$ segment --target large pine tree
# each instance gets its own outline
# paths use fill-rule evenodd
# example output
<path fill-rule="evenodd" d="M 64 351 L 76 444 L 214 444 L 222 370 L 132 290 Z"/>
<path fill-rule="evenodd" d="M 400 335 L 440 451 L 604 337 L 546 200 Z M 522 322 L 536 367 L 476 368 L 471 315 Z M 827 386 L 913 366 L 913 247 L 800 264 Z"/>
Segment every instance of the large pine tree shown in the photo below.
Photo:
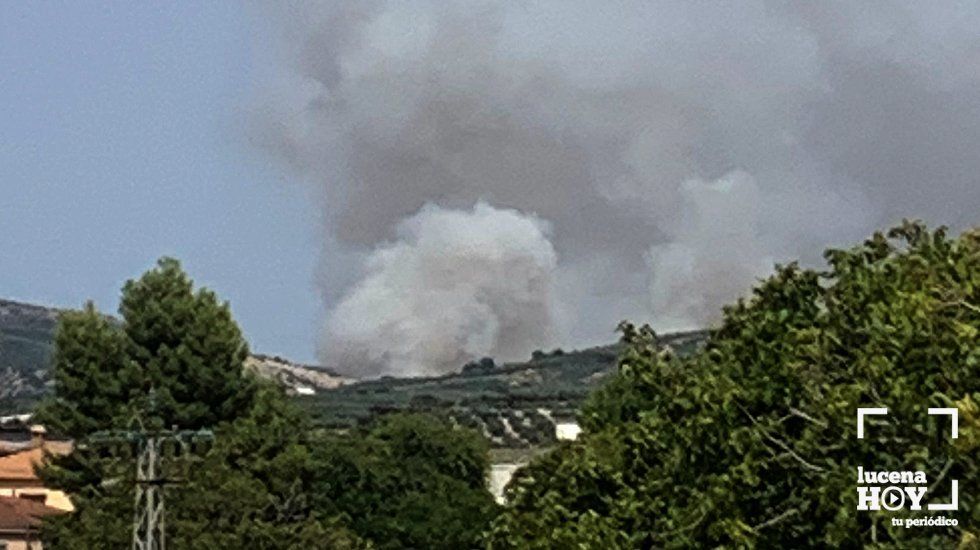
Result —
<path fill-rule="evenodd" d="M 91 437 L 94 432 L 138 426 L 149 428 L 213 429 L 215 438 L 211 448 L 193 458 L 170 460 L 162 475 L 182 479 L 182 484 L 167 488 L 167 537 L 172 547 L 195 549 L 230 548 L 335 548 L 472 547 L 497 510 L 483 483 L 487 461 L 485 443 L 476 434 L 427 417 L 388 418 L 370 431 L 328 435 L 316 433 L 276 387 L 254 379 L 242 369 L 248 350 L 227 306 L 208 290 L 197 290 L 175 260 L 162 259 L 154 269 L 124 285 L 118 319 L 108 318 L 88 304 L 83 311 L 66 313 L 60 321 L 54 357 L 55 395 L 41 406 L 38 418 L 77 441 L 75 453 L 52 460 L 41 472 L 48 485 L 68 491 L 78 510 L 45 523 L 46 548 L 117 548 L 129 545 L 133 512 L 133 457 L 129 449 L 99 447 Z"/>
<path fill-rule="evenodd" d="M 248 354 L 248 348 L 239 328 L 233 320 L 227 303 L 221 303 L 213 292 L 207 289 L 194 290 L 192 282 L 175 259 L 165 258 L 158 262 L 157 267 L 136 280 L 130 280 L 124 285 L 119 312 L 123 318 L 122 330 L 125 334 L 126 356 L 138 373 L 132 380 L 137 385 L 130 388 L 132 398 L 147 398 L 146 409 L 150 415 L 169 427 L 194 428 L 214 426 L 223 421 L 233 420 L 247 410 L 254 396 L 255 386 L 252 380 L 243 374 L 243 364 Z"/>
<path fill-rule="evenodd" d="M 226 304 L 221 302 L 211 290 L 195 288 L 176 260 L 166 257 L 140 278 L 128 281 L 123 288 L 118 321 L 102 315 L 89 303 L 83 311 L 65 313 L 60 320 L 55 340 L 54 365 L 55 396 L 39 408 L 39 417 L 67 435 L 81 437 L 101 429 L 126 427 L 134 418 L 146 425 L 192 429 L 211 426 L 234 419 L 247 411 L 255 395 L 255 382 L 242 371 L 248 347 Z"/>
<path fill-rule="evenodd" d="M 282 542 L 317 532 L 319 524 L 306 513 L 287 518 L 270 517 L 263 507 L 298 490 L 291 486 L 293 474 L 302 467 L 304 433 L 300 419 L 290 415 L 280 393 L 274 388 L 261 389 L 262 384 L 243 370 L 248 348 L 226 304 L 219 301 L 212 291 L 196 288 L 175 259 L 164 258 L 141 278 L 127 282 L 123 288 L 118 320 L 101 314 L 89 303 L 82 311 L 65 313 L 59 321 L 53 356 L 55 392 L 38 410 L 38 419 L 75 440 L 77 449 L 69 456 L 54 459 L 40 472 L 47 485 L 69 492 L 77 512 L 48 522 L 45 535 L 50 548 L 118 547 L 127 545 L 131 535 L 133 476 L 132 448 L 94 445 L 90 437 L 98 431 L 143 428 L 214 429 L 220 440 L 202 459 L 192 469 L 178 467 L 162 474 L 186 478 L 186 484 L 169 490 L 174 504 L 169 513 L 173 540 L 188 542 L 187 534 L 210 530 L 233 546 L 261 532 Z M 231 487 L 249 487 L 249 500 L 207 498 Z M 219 517 L 235 519 L 235 523 L 212 524 Z M 270 426 L 283 426 L 288 416 L 291 426 L 276 430 Z M 190 507 L 190 502 L 201 502 L 209 505 Z M 172 461 L 172 469 L 182 461 Z"/>

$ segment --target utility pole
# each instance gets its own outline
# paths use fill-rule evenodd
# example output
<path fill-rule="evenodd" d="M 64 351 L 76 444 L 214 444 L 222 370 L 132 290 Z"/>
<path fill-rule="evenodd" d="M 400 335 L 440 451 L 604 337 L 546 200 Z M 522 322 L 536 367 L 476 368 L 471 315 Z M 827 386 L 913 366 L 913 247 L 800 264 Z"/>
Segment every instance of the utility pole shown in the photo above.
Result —
<path fill-rule="evenodd" d="M 162 481 L 157 478 L 159 467 L 158 439 L 153 436 L 144 440 L 137 459 L 134 516 L 133 542 L 132 546 L 133 550 L 161 550 L 165 548 L 164 502 L 158 488 L 162 486 Z"/>
<path fill-rule="evenodd" d="M 97 432 L 88 439 L 88 444 L 113 444 L 124 443 L 135 444 L 137 448 L 132 550 L 165 550 L 165 509 L 163 489 L 165 485 L 180 482 L 164 476 L 163 462 L 165 444 L 172 443 L 175 451 L 174 455 L 188 456 L 191 444 L 213 440 L 213 433 L 209 430 L 158 430 L 148 431 L 141 428 L 137 430 L 118 430 Z"/>

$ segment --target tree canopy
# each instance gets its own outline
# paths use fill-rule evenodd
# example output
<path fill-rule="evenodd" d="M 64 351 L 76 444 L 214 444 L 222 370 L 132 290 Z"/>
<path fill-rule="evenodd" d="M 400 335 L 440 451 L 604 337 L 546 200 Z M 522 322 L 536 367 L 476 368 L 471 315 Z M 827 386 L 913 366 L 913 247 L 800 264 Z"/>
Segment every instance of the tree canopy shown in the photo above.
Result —
<path fill-rule="evenodd" d="M 316 432 L 278 388 L 256 379 L 242 367 L 249 350 L 227 306 L 208 289 L 196 289 L 177 261 L 165 258 L 152 270 L 123 286 L 119 320 L 102 315 L 90 304 L 81 311 L 64 313 L 57 330 L 54 357 L 55 395 L 41 405 L 36 417 L 56 431 L 74 438 L 77 448 L 68 456 L 54 458 L 39 471 L 48 486 L 68 491 L 77 511 L 45 521 L 44 537 L 47 548 L 112 548 L 129 546 L 132 529 L 135 449 L 127 446 L 96 446 L 91 435 L 102 430 L 141 428 L 212 429 L 216 437 L 209 447 L 167 462 L 162 476 L 181 481 L 166 488 L 168 542 L 175 547 L 193 549 L 232 548 L 454 548 L 474 546 L 497 510 L 483 483 L 487 462 L 486 442 L 475 433 L 431 417 L 395 416 L 380 419 L 376 425 L 345 434 Z"/>
<path fill-rule="evenodd" d="M 370 427 L 327 439 L 313 450 L 320 478 L 312 493 L 319 509 L 337 513 L 349 519 L 349 525 L 354 532 L 375 542 L 379 548 L 422 548 L 441 549 L 474 548 L 480 544 L 481 536 L 497 513 L 497 506 L 485 485 L 488 465 L 488 443 L 474 431 L 453 426 L 443 418 L 422 414 L 390 414 L 381 417 Z"/>
<path fill-rule="evenodd" d="M 54 367 L 55 396 L 38 410 L 38 417 L 66 435 L 81 436 L 100 429 L 124 426 L 136 415 L 144 424 L 191 429 L 216 425 L 236 418 L 248 409 L 254 396 L 255 381 L 243 373 L 243 363 L 248 354 L 248 346 L 232 317 L 227 303 L 221 303 L 213 292 L 207 289 L 194 290 L 192 282 L 175 259 L 165 258 L 139 279 L 128 281 L 123 288 L 118 321 L 102 315 L 89 303 L 82 312 L 66 312 L 60 320 L 55 338 Z"/>
<path fill-rule="evenodd" d="M 980 231 L 968 231 L 956 238 L 909 222 L 852 249 L 827 251 L 828 269 L 819 272 L 792 265 L 780 267 L 754 290 L 751 297 L 725 308 L 722 322 L 704 351 L 685 360 L 658 346 L 654 331 L 625 324 L 621 328 L 627 347 L 615 379 L 592 397 L 580 416 L 583 436 L 533 462 L 508 486 L 509 503 L 488 537 L 489 548 L 757 547 L 762 548 L 849 547 L 873 546 L 887 548 L 975 546 L 979 527 L 977 452 L 980 444 Z M 857 511 L 857 466 L 888 471 L 923 470 L 931 486 L 926 498 L 948 503 L 950 479 L 960 484 L 956 527 L 905 528 L 891 525 L 891 518 L 929 514 Z M 889 415 L 875 421 L 866 439 L 856 439 L 856 407 L 887 406 Z M 949 426 L 926 414 L 928 407 L 958 407 L 960 438 L 949 439 Z"/>

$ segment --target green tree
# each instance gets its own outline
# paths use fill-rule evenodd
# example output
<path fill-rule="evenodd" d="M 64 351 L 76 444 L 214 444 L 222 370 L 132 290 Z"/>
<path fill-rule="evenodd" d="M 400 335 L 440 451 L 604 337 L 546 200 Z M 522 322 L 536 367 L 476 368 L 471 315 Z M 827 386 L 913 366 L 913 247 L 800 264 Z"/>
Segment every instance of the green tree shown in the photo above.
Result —
<path fill-rule="evenodd" d="M 97 447 L 88 440 L 95 431 L 134 428 L 134 418 L 144 427 L 214 428 L 217 442 L 199 461 L 172 460 L 164 475 L 182 478 L 186 483 L 167 489 L 169 536 L 183 548 L 237 547 L 270 548 L 307 547 L 327 529 L 338 547 L 359 547 L 356 536 L 348 535 L 329 518 L 319 518 L 309 506 L 297 507 L 311 481 L 306 435 L 310 431 L 276 388 L 266 387 L 242 369 L 249 350 L 227 307 L 209 289 L 196 290 L 176 260 L 165 259 L 139 279 L 127 282 L 123 289 L 118 322 L 99 314 L 89 303 L 83 311 L 66 313 L 60 321 L 55 342 L 54 363 L 55 394 L 37 411 L 40 420 L 76 440 L 76 449 L 71 455 L 52 459 L 40 472 L 48 485 L 68 491 L 77 509 L 73 514 L 52 519 L 45 527 L 46 544 L 53 548 L 98 548 L 127 546 L 131 532 L 134 472 L 132 449 Z"/>
<path fill-rule="evenodd" d="M 219 431 L 213 447 L 202 459 L 183 468 L 187 482 L 172 492 L 169 501 L 172 535 L 169 539 L 174 547 L 205 550 L 216 548 L 294 549 L 327 548 L 339 550 L 369 548 L 370 544 L 352 532 L 336 514 L 327 515 L 314 508 L 315 501 L 312 494 L 324 474 L 312 459 L 312 447 L 316 444 L 306 420 L 282 396 L 276 388 L 265 386 L 258 392 L 255 404 L 247 413 Z"/>
<path fill-rule="evenodd" d="M 243 375 L 243 364 L 248 355 L 248 347 L 237 324 L 233 321 L 228 304 L 220 302 L 213 292 L 204 288 L 194 291 L 192 282 L 175 259 L 163 258 L 156 267 L 137 280 L 129 280 L 123 288 L 119 311 L 124 321 L 122 328 L 127 342 L 126 355 L 139 371 L 137 395 L 148 396 L 151 388 L 155 391 L 152 413 L 165 426 L 175 425 L 189 429 L 216 425 L 222 421 L 233 420 L 249 407 L 254 391 L 254 380 Z"/>
<path fill-rule="evenodd" d="M 242 369 L 248 349 L 227 308 L 208 290 L 196 290 L 175 260 L 164 259 L 144 276 L 124 286 L 118 322 L 100 314 L 92 306 L 64 315 L 58 328 L 55 353 L 55 395 L 41 406 L 38 417 L 79 443 L 71 455 L 51 460 L 40 472 L 49 485 L 69 491 L 77 511 L 45 522 L 45 542 L 48 548 L 112 548 L 128 546 L 131 534 L 134 476 L 132 449 L 96 447 L 88 437 L 100 430 L 129 428 L 135 416 L 147 427 L 212 428 L 216 439 L 205 452 L 168 461 L 164 476 L 181 479 L 182 483 L 167 488 L 167 536 L 171 546 L 192 549 L 233 548 L 269 549 L 450 548 L 474 547 L 497 509 L 483 485 L 488 464 L 486 442 L 476 434 L 431 417 L 390 415 L 368 430 L 344 434 L 318 434 L 275 386 L 254 379 Z"/>
<path fill-rule="evenodd" d="M 69 311 L 62 314 L 55 334 L 53 364 L 54 398 L 45 402 L 37 413 L 39 419 L 62 434 L 76 438 L 110 427 L 124 416 L 130 399 L 132 381 L 135 374 L 131 368 L 125 353 L 126 343 L 124 335 L 108 318 L 96 311 L 94 305 L 89 301 L 81 311 Z"/>
<path fill-rule="evenodd" d="M 931 233 L 918 223 L 907 223 L 886 235 L 878 234 L 854 249 L 827 251 L 828 269 L 822 273 L 785 265 L 754 290 L 752 297 L 725 308 L 723 321 L 703 352 L 684 360 L 659 347 L 652 330 L 622 325 L 626 347 L 616 378 L 594 395 L 582 412 L 583 435 L 577 442 L 567 443 L 523 469 L 508 489 L 510 501 L 487 539 L 489 548 L 605 547 L 744 547 L 777 548 L 870 547 L 893 548 L 975 547 L 980 523 L 976 453 L 980 448 L 980 231 L 973 230 L 951 239 L 943 229 Z M 958 527 L 909 529 L 891 526 L 892 513 L 857 511 L 857 466 L 890 471 L 923 470 L 935 488 L 927 498 L 948 499 L 949 479 L 959 480 Z M 890 416 L 878 422 L 866 439 L 856 439 L 855 410 L 862 406 L 888 406 Z M 949 427 L 927 416 L 927 407 L 955 407 L 960 409 L 960 438 L 946 438 Z"/>
<path fill-rule="evenodd" d="M 320 477 L 311 494 L 315 496 L 317 508 L 327 515 L 338 514 L 348 519 L 351 530 L 381 548 L 415 548 L 452 549 L 476 547 L 498 509 L 484 484 L 489 466 L 487 440 L 470 430 L 453 426 L 443 419 L 425 414 L 393 414 L 382 417 L 371 427 L 350 433 L 331 436 L 315 447 L 316 461 Z"/>
<path fill-rule="evenodd" d="M 118 322 L 100 314 L 88 303 L 82 312 L 66 312 L 60 320 L 56 334 L 53 360 L 55 388 L 54 397 L 40 406 L 38 417 L 69 436 L 80 437 L 101 429 L 120 427 L 137 415 L 144 424 L 189 429 L 211 426 L 237 417 L 249 407 L 255 391 L 255 381 L 243 372 L 243 363 L 248 354 L 248 347 L 226 303 L 221 303 L 209 289 L 194 290 L 192 282 L 175 259 L 164 258 L 139 279 L 128 281 L 123 288 L 119 312 L 122 320 Z"/>

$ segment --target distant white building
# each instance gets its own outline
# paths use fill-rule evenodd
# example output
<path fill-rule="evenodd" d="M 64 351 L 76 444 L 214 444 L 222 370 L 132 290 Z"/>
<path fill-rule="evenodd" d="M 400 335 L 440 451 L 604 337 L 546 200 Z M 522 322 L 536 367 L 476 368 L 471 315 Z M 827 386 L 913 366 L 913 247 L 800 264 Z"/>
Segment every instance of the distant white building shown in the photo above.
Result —
<path fill-rule="evenodd" d="M 31 420 L 32 414 L 28 413 L 26 414 L 22 414 L 6 416 L 0 416 L 0 425 L 3 425 L 17 423 L 25 424 Z"/>
<path fill-rule="evenodd" d="M 311 387 L 307 386 L 298 386 L 294 388 L 296 395 L 315 395 L 315 389 Z"/>
<path fill-rule="evenodd" d="M 557 422 L 555 425 L 555 436 L 559 441 L 566 440 L 576 440 L 582 430 L 576 422 Z"/>
<path fill-rule="evenodd" d="M 505 504 L 504 490 L 507 484 L 509 483 L 517 469 L 525 465 L 521 463 L 499 463 L 497 464 L 492 464 L 487 482 L 488 488 L 496 501 L 500 504 Z"/>
<path fill-rule="evenodd" d="M 526 465 L 531 456 L 527 456 L 525 460 L 492 463 L 487 480 L 487 487 L 497 502 L 501 504 L 505 504 L 504 490 L 517 470 Z M 556 439 L 560 441 L 569 441 L 577 439 L 582 430 L 576 421 L 555 421 L 548 410 L 538 409 L 539 413 L 554 421 Z"/>

